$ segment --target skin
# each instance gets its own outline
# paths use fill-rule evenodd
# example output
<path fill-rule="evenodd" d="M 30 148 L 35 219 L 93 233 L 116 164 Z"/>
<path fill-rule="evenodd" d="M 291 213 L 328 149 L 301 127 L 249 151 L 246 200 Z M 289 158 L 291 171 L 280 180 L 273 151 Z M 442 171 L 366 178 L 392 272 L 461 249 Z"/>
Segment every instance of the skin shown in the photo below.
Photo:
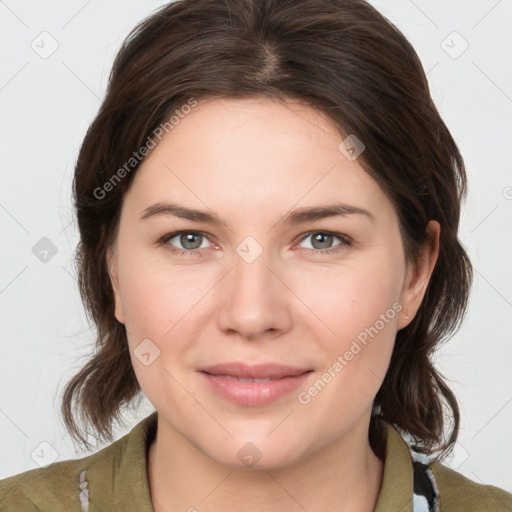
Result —
<path fill-rule="evenodd" d="M 117 320 L 126 326 L 133 366 L 142 390 L 159 413 L 157 437 L 149 449 L 148 474 L 152 503 L 157 512 L 181 510 L 220 511 L 243 510 L 374 511 L 382 480 L 383 462 L 374 455 L 367 438 L 373 400 L 389 365 L 396 332 L 412 320 L 421 303 L 438 254 L 439 223 L 430 221 L 424 251 L 415 263 L 406 262 L 396 210 L 377 183 L 354 161 L 350 161 L 337 147 L 343 139 L 331 122 L 317 111 L 297 101 L 280 102 L 256 97 L 249 99 L 204 99 L 167 134 L 141 165 L 123 203 L 117 239 L 107 256 L 115 296 Z M 270 404 L 258 407 L 237 405 L 214 393 L 197 371 L 199 367 L 228 361 L 273 362 L 312 369 L 305 386 Z M 297 401 L 298 391 L 307 390 L 351 345 L 356 336 L 374 323 L 397 302 L 403 307 L 307 405 Z M 336 216 L 289 226 L 278 223 L 292 209 L 340 202 L 366 209 L 375 219 L 359 214 Z M 141 220 L 142 212 L 152 204 L 169 201 L 218 214 L 226 224 L 213 225 L 162 214 Z M 160 349 L 160 355 L 146 367 L 133 352 L 145 338 Z M 250 264 L 237 253 L 237 247 L 250 235 L 263 252 Z M 262 455 L 256 465 L 248 468 L 236 455 L 250 441 Z M 204 232 L 185 246 L 179 235 L 159 245 L 159 239 L 178 230 Z M 350 236 L 350 246 L 342 238 L 314 241 L 316 231 Z M 189 252 L 192 246 L 200 252 L 191 256 L 171 252 L 171 248 Z"/>

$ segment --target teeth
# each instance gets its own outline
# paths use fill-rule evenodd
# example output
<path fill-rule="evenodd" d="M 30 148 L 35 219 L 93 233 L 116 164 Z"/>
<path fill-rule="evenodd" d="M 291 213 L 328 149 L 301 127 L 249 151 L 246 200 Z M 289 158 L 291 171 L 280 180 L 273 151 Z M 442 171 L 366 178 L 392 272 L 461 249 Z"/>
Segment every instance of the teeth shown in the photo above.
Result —
<path fill-rule="evenodd" d="M 240 378 L 233 376 L 228 375 L 224 375 L 223 377 L 227 378 L 241 382 L 264 382 L 273 380 L 275 379 L 267 378 Z"/>

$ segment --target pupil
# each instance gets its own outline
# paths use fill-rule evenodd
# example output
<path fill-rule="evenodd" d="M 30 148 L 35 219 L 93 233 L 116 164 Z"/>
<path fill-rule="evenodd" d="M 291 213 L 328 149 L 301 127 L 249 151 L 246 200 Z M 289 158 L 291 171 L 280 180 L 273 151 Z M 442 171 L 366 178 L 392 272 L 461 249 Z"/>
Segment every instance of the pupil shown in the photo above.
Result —
<path fill-rule="evenodd" d="M 189 234 L 182 235 L 182 239 L 181 241 L 184 247 L 188 248 L 189 249 L 194 249 L 198 247 L 190 247 L 187 245 L 189 242 L 193 244 L 193 238 L 199 236 L 196 234 L 189 233 Z"/>
<path fill-rule="evenodd" d="M 325 240 L 327 240 L 327 244 L 320 248 L 324 248 L 329 246 L 329 238 L 332 238 L 332 235 L 322 234 L 323 233 L 319 233 L 314 237 L 315 241 L 320 241 L 318 242 L 322 243 L 322 239 L 324 239 L 324 244 L 325 244 Z"/>

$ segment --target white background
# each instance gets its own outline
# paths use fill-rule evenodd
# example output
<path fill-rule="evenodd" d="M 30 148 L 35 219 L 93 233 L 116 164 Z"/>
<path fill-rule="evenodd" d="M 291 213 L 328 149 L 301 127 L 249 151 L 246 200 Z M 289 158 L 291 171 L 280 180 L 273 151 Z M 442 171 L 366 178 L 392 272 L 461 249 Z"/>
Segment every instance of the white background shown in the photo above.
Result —
<path fill-rule="evenodd" d="M 30 455 L 35 449 L 63 460 L 86 456 L 76 450 L 62 425 L 59 412 L 61 394 L 66 382 L 84 363 L 93 346 L 94 338 L 86 321 L 78 293 L 72 260 L 78 237 L 71 204 L 71 179 L 79 146 L 104 94 L 111 62 L 124 37 L 133 26 L 164 1 L 30 1 L 0 0 L 0 180 L 0 479 L 40 466 Z M 445 462 L 474 481 L 493 484 L 512 492 L 512 370 L 512 279 L 509 260 L 512 249 L 512 180 L 510 158 L 512 126 L 512 1 L 373 0 L 373 4 L 405 33 L 419 54 L 428 76 L 434 100 L 464 155 L 469 176 L 469 195 L 463 211 L 461 237 L 475 266 L 475 280 L 469 312 L 461 331 L 440 350 L 436 361 L 459 399 L 463 423 L 453 459 Z M 31 250 L 42 237 L 48 237 L 58 250 L 45 264 Z M 127 414 L 126 428 L 116 430 L 118 439 L 154 409 L 146 399 L 137 415 Z M 43 60 L 30 44 L 44 46 L 48 50 L 55 39 L 59 48 Z"/>

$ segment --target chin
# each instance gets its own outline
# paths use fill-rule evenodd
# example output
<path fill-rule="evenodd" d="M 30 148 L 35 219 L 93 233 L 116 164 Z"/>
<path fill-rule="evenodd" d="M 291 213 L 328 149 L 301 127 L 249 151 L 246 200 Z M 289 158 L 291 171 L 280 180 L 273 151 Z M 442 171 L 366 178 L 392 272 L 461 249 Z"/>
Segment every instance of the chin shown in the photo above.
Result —
<path fill-rule="evenodd" d="M 203 453 L 216 462 L 232 469 L 253 471 L 264 470 L 273 470 L 288 467 L 298 462 L 306 456 L 306 451 L 304 443 L 293 440 L 292 442 L 284 443 L 282 435 L 273 440 L 265 439 L 265 434 L 260 437 L 253 436 L 252 440 L 247 436 L 238 436 L 226 443 L 220 443 L 215 446 L 202 446 Z"/>

